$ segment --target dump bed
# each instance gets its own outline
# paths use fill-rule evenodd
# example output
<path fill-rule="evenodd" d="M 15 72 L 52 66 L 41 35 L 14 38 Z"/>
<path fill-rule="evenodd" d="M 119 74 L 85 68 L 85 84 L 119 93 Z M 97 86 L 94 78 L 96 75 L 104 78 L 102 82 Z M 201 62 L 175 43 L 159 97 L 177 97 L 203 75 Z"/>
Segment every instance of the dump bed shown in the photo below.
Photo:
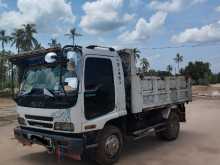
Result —
<path fill-rule="evenodd" d="M 140 85 L 141 91 L 140 95 L 141 95 L 143 101 L 142 106 L 143 110 L 146 110 L 151 109 L 155 107 L 166 105 L 179 103 L 191 101 L 191 89 L 190 80 L 185 78 L 186 77 L 179 76 L 181 77 L 166 77 L 162 79 L 158 77 L 144 77 L 144 79 L 140 81 Z"/>
<path fill-rule="evenodd" d="M 190 79 L 186 79 L 185 77 L 181 76 L 177 77 L 166 77 L 162 79 L 163 78 L 157 77 L 145 77 L 141 79 L 137 76 L 135 81 L 133 77 L 131 82 L 132 112 L 135 113 L 156 109 L 160 107 L 165 107 L 171 105 L 188 102 L 192 100 L 191 84 Z"/>
<path fill-rule="evenodd" d="M 129 100 L 131 105 L 130 108 L 132 113 L 139 113 L 143 111 L 147 111 L 169 106 L 176 104 L 188 102 L 192 100 L 191 83 L 190 79 L 186 78 L 183 76 L 161 77 L 150 76 L 144 77 L 137 73 L 136 63 L 136 59 L 132 50 L 126 49 L 120 51 L 119 54 L 122 60 L 125 77 L 125 85 L 127 92 L 126 97 L 130 95 L 131 99 L 127 99 L 127 103 Z"/>

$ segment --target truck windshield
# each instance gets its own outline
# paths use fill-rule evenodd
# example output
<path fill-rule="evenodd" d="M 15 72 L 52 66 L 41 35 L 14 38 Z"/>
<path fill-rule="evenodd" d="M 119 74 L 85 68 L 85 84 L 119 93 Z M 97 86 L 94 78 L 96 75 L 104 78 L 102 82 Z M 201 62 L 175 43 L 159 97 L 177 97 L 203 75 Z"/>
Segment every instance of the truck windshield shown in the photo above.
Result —
<path fill-rule="evenodd" d="M 63 87 L 62 86 L 62 82 L 60 82 L 61 69 L 62 70 L 64 70 L 64 66 L 62 69 L 60 66 L 49 67 L 45 66 L 41 66 L 37 67 L 28 69 L 24 76 L 24 78 L 21 87 L 21 94 L 27 94 L 31 92 L 33 88 L 34 89 L 46 89 L 50 91 L 57 92 L 62 91 Z"/>
<path fill-rule="evenodd" d="M 21 84 L 20 91 L 17 96 L 15 101 L 19 105 L 27 107 L 44 108 L 67 108 L 75 105 L 78 95 L 78 86 L 80 79 L 81 54 L 73 51 L 66 53 L 67 59 L 66 61 L 57 62 L 49 64 L 46 63 L 27 67 L 25 72 L 23 76 L 23 79 Z"/>

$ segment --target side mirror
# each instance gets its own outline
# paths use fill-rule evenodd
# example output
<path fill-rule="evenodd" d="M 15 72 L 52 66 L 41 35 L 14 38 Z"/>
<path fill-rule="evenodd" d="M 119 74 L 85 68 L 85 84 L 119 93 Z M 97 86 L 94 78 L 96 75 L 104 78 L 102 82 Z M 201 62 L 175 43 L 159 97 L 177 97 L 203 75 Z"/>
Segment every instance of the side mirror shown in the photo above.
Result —
<path fill-rule="evenodd" d="M 65 91 L 70 92 L 76 90 L 78 85 L 78 81 L 76 77 L 67 77 L 69 78 L 65 78 L 64 83 L 64 87 Z"/>

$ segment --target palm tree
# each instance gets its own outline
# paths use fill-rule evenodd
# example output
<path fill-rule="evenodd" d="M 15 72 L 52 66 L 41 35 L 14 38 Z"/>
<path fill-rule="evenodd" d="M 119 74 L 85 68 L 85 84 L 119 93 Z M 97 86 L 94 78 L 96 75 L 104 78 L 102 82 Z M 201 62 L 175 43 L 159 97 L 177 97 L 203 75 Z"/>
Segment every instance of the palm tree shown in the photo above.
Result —
<path fill-rule="evenodd" d="M 138 59 L 140 58 L 140 54 L 141 52 L 138 48 L 134 48 L 134 51 L 133 49 L 135 57 Z"/>
<path fill-rule="evenodd" d="M 167 67 L 167 71 L 171 74 L 171 73 L 173 69 L 172 65 L 168 65 Z"/>
<path fill-rule="evenodd" d="M 76 28 L 72 28 L 72 30 L 71 28 L 68 34 L 64 34 L 67 36 L 70 36 L 68 37 L 72 39 L 72 44 L 75 45 L 75 37 L 78 37 L 83 35 L 81 34 L 77 32 L 76 33 Z"/>
<path fill-rule="evenodd" d="M 0 30 L 0 39 L 2 50 L 2 51 L 0 59 L 0 73 L 1 89 L 2 89 L 4 85 L 6 73 L 5 68 L 5 58 L 4 60 L 5 56 L 4 58 L 5 54 L 5 44 L 9 43 L 11 39 L 11 37 L 6 35 L 6 34 L 5 30 Z"/>
<path fill-rule="evenodd" d="M 11 34 L 12 38 L 12 47 L 14 44 L 18 52 L 18 55 L 23 47 L 24 48 L 23 44 L 24 46 L 24 40 L 23 42 L 25 34 L 25 33 L 23 28 L 20 29 L 15 29 L 13 33 Z"/>
<path fill-rule="evenodd" d="M 35 45 L 34 50 L 43 49 L 45 48 L 40 44 L 42 43 L 37 43 L 37 45 Z"/>
<path fill-rule="evenodd" d="M 36 34 L 37 33 L 36 26 L 35 24 L 25 24 L 27 25 L 23 25 L 24 31 L 24 38 L 22 46 L 25 51 L 31 50 L 37 46 L 38 45 L 38 41 L 37 40 L 34 36 L 34 34 Z"/>
<path fill-rule="evenodd" d="M 178 52 L 176 56 L 174 59 L 175 63 L 176 62 L 178 66 L 178 70 L 179 72 L 179 67 L 181 62 L 183 62 L 183 56 L 181 56 Z"/>
<path fill-rule="evenodd" d="M 148 71 L 150 65 L 147 59 L 146 58 L 142 58 L 140 61 L 141 68 L 144 73 Z"/>
<path fill-rule="evenodd" d="M 0 40 L 2 48 L 2 51 L 4 55 L 5 49 L 5 44 L 9 43 L 11 41 L 11 37 L 6 35 L 6 34 L 5 30 L 0 30 Z"/>
<path fill-rule="evenodd" d="M 61 47 L 61 44 L 57 42 L 58 41 L 54 38 L 52 38 L 51 41 L 52 42 L 47 44 L 52 48 L 57 47 Z"/>

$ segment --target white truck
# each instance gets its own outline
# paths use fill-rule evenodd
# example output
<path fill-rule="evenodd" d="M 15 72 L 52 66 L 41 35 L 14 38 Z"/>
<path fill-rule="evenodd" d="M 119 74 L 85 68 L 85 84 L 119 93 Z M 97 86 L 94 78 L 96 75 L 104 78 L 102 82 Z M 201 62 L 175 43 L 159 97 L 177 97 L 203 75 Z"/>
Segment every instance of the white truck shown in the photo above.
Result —
<path fill-rule="evenodd" d="M 185 122 L 185 103 L 192 101 L 191 84 L 190 79 L 183 77 L 145 77 L 137 72 L 135 55 L 133 49 L 126 49 L 117 51 L 112 48 L 97 46 L 93 45 L 86 47 L 68 45 L 62 48 L 53 48 L 27 52 L 10 58 L 11 62 L 19 67 L 19 75 L 22 75 L 20 90 L 15 98 L 17 104 L 18 120 L 19 126 L 14 129 L 14 135 L 22 144 L 26 145 L 39 144 L 45 146 L 49 151 L 76 159 L 93 158 L 100 164 L 112 164 L 118 161 L 123 148 L 123 145 L 127 137 L 138 139 L 147 135 L 150 130 L 154 130 L 156 135 L 162 139 L 169 140 L 174 140 L 178 137 L 180 126 L 180 122 Z"/>

